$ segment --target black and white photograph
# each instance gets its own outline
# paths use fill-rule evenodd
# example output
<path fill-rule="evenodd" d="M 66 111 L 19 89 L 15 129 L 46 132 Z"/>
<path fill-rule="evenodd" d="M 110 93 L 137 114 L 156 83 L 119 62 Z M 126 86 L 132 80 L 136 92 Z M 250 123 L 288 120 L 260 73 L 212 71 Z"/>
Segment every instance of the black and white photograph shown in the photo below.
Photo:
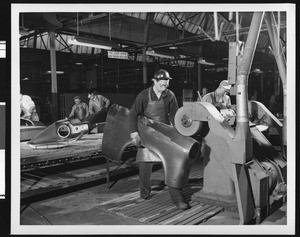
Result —
<path fill-rule="evenodd" d="M 200 235 L 249 234 L 253 235 L 274 234 L 295 234 L 296 211 L 295 207 L 296 179 L 295 135 L 296 17 L 296 4 L 277 3 L 253 4 L 129 4 L 40 4 L 12 3 L 11 8 L 11 83 L 11 129 L 11 160 L 11 176 L 9 181 L 11 202 L 10 212 L 10 233 L 14 235 L 28 234 L 75 235 L 130 235 L 137 234 Z"/>
<path fill-rule="evenodd" d="M 0 199 L 5 199 L 5 188 L 6 182 L 5 184 L 6 179 L 5 164 L 5 143 L 6 121 L 6 117 L 5 119 L 6 111 L 6 106 L 5 102 L 0 102 L 0 132 L 1 136 L 0 141 Z"/>
<path fill-rule="evenodd" d="M 6 41 L 1 40 L 0 43 L 0 71 L 2 75 L 1 81 L 0 100 L 0 199 L 5 199 L 5 189 L 6 181 L 5 162 L 5 154 L 6 124 L 6 112 L 5 91 L 5 87 L 7 83 L 6 78 Z"/>

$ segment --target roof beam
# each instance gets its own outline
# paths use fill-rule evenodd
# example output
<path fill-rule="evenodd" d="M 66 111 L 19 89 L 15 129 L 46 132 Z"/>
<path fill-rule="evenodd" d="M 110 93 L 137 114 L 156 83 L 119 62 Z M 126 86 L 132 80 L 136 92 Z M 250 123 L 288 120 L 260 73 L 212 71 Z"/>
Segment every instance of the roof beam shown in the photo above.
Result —
<path fill-rule="evenodd" d="M 182 39 L 172 40 L 154 44 L 148 45 L 151 47 L 157 47 L 155 48 L 162 47 L 166 47 L 171 45 L 175 43 L 178 44 L 184 44 L 191 43 L 197 41 L 204 41 L 209 40 L 206 36 L 200 35 L 196 36 L 194 36 Z M 222 33 L 222 37 L 236 36 L 236 31 L 234 30 L 230 30 Z M 240 34 L 248 34 L 250 27 L 243 27 L 245 28 L 241 28 L 239 31 Z M 267 31 L 267 27 L 265 24 L 261 26 L 261 31 L 259 32 L 263 32 Z M 286 22 L 281 22 L 281 28 L 285 28 L 286 26 Z M 214 37 L 214 34 L 210 34 L 211 37 Z"/>
<path fill-rule="evenodd" d="M 173 23 L 173 27 L 175 30 L 177 34 L 178 32 L 179 37 L 181 37 L 181 35 L 179 31 L 177 26 L 179 25 L 177 24 L 176 24 L 172 17 L 171 17 L 170 13 L 167 13 L 167 14 L 172 22 Z"/>

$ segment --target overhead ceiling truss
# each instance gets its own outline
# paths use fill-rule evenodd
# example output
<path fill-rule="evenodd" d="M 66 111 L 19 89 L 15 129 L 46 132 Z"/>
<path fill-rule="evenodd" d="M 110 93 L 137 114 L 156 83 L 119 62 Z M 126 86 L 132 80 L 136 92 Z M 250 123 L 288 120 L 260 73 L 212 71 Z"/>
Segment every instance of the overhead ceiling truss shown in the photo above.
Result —
<path fill-rule="evenodd" d="M 216 41 L 216 35 L 215 31 L 220 29 L 220 42 L 225 44 L 236 40 L 236 18 L 229 19 L 229 13 L 218 12 L 217 30 L 213 20 L 215 16 L 213 12 L 162 12 L 120 13 L 110 12 L 108 13 L 69 13 L 65 16 L 64 14 L 57 13 L 57 19 L 52 15 L 45 18 L 57 21 L 59 19 L 63 26 L 56 30 L 56 39 L 60 46 L 56 47 L 60 51 L 75 54 L 85 53 L 90 54 L 101 54 L 102 50 L 88 49 L 84 49 L 67 44 L 67 36 L 78 34 L 78 27 L 80 27 L 80 34 L 86 37 L 107 39 L 127 46 L 120 50 L 129 52 L 130 55 L 134 54 L 134 60 L 138 60 L 138 53 L 141 53 L 145 46 L 154 49 L 167 49 L 171 45 L 182 46 L 177 52 L 186 56 L 191 59 L 199 56 L 199 50 L 200 46 L 210 41 Z M 28 47 L 49 49 L 47 33 L 43 33 L 43 29 L 39 27 L 29 34 L 20 37 L 20 45 L 25 45 Z M 242 27 L 237 30 L 241 39 L 246 38 L 249 31 L 249 23 L 251 19 L 250 13 L 241 13 L 239 19 L 243 19 L 241 23 Z M 267 46 L 269 43 L 267 31 L 267 27 L 262 25 L 257 49 L 267 53 Z M 144 21 L 144 27 L 142 33 L 133 27 L 129 27 L 134 17 L 140 23 Z M 19 27 L 26 28 L 31 28 L 23 24 L 29 21 L 24 20 L 27 14 L 21 14 L 22 20 Z M 99 27 L 106 27 L 107 35 L 97 33 L 99 30 L 92 31 L 91 29 L 99 29 Z M 160 36 L 159 40 L 152 37 L 150 41 L 149 35 L 153 31 L 157 31 Z M 126 31 L 130 37 L 126 37 L 118 38 L 121 29 Z M 285 28 L 286 24 L 285 19 L 281 19 L 279 28 Z M 197 48 L 191 52 L 187 51 L 185 46 Z M 155 57 L 151 57 L 152 60 L 156 60 L 160 62 L 166 61 Z M 199 25 L 201 28 L 204 32 L 199 31 Z M 282 43 L 284 38 L 281 36 Z M 170 64 L 174 61 L 169 60 Z M 134 35 L 140 37 L 132 37 Z M 128 60 L 132 60 L 131 56 Z M 113 21 L 116 24 L 112 25 Z M 200 56 L 205 57 L 205 54 Z"/>

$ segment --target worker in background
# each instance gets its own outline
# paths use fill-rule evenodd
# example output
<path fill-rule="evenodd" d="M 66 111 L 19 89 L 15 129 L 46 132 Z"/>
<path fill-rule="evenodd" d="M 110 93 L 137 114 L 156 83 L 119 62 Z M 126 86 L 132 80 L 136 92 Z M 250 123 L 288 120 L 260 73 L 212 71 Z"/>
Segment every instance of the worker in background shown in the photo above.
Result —
<path fill-rule="evenodd" d="M 89 112 L 91 115 L 98 112 L 103 108 L 109 109 L 108 108 L 110 104 L 110 100 L 103 96 L 98 94 L 96 91 L 91 91 L 88 93 L 89 103 Z"/>
<path fill-rule="evenodd" d="M 81 101 L 81 100 L 80 96 L 75 96 L 74 99 L 74 104 L 70 113 L 68 117 L 69 119 L 76 118 L 80 120 L 81 122 L 89 116 L 89 108 L 87 104 Z"/>
<path fill-rule="evenodd" d="M 213 104 L 218 110 L 224 118 L 225 120 L 229 122 L 230 125 L 233 125 L 235 121 L 236 113 L 236 105 L 232 105 L 231 102 L 230 96 L 228 95 L 230 91 L 231 86 L 228 81 L 229 80 L 222 80 L 216 90 L 207 94 L 203 97 L 201 101 L 204 102 L 208 102 Z"/>
<path fill-rule="evenodd" d="M 208 93 L 208 91 L 207 87 L 203 87 L 202 90 L 202 97 Z"/>
<path fill-rule="evenodd" d="M 166 70 L 161 69 L 156 71 L 152 80 L 154 85 L 142 91 L 138 95 L 130 111 L 129 118 L 129 124 L 131 132 L 130 136 L 136 146 L 141 147 L 143 141 L 139 135 L 137 125 L 139 116 L 144 116 L 157 121 L 174 125 L 174 121 L 175 115 L 178 109 L 178 104 L 175 96 L 173 92 L 167 89 L 169 85 L 169 80 L 172 79 Z M 153 163 L 149 162 L 140 162 L 139 167 L 140 195 L 140 200 L 143 201 L 151 198 L 151 175 Z M 182 192 L 183 190 L 168 186 L 168 188 L 172 202 L 179 208 L 184 210 L 189 208 L 189 205 L 184 200 Z"/>
<path fill-rule="evenodd" d="M 37 122 L 39 121 L 39 117 L 36 111 L 35 103 L 34 102 L 31 98 L 31 97 L 27 95 L 22 95 L 24 94 L 20 93 L 20 114 L 21 118 L 22 118 Z"/>
<path fill-rule="evenodd" d="M 198 95 L 198 97 L 197 101 L 200 102 L 198 101 L 202 101 L 203 96 L 205 96 L 208 92 L 208 91 L 207 87 L 203 87 L 202 90 L 202 94 L 200 95 Z"/>
<path fill-rule="evenodd" d="M 229 96 L 227 95 L 230 91 L 231 86 L 228 81 L 229 80 L 224 80 L 222 81 L 221 81 L 218 87 L 215 91 L 209 93 L 204 96 L 201 101 L 204 102 L 209 102 L 213 104 L 218 110 L 231 108 L 231 101 Z"/>

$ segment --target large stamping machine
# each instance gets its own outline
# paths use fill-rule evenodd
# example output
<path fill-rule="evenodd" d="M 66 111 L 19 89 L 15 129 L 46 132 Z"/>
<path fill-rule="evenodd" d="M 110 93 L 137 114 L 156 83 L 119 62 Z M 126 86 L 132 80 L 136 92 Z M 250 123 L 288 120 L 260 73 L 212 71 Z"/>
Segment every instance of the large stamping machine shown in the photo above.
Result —
<path fill-rule="evenodd" d="M 271 207 L 277 200 L 285 201 L 286 195 L 286 161 L 278 151 L 273 147 L 257 124 L 249 122 L 249 134 L 247 131 L 247 137 L 240 136 L 236 132 L 236 128 L 230 125 L 217 109 L 209 103 L 205 102 L 185 102 L 183 106 L 178 111 L 175 117 L 175 128 L 183 135 L 190 136 L 204 143 L 202 153 L 204 169 L 203 184 L 203 189 L 193 195 L 192 199 L 196 201 L 202 202 L 224 207 L 225 209 L 233 211 L 238 210 L 240 218 L 240 224 L 245 224 L 254 220 L 258 223 L 271 213 Z M 255 106 L 249 106 L 250 110 L 248 114 L 259 115 L 264 109 L 269 119 L 273 118 L 271 113 L 265 107 L 261 107 L 260 103 L 252 102 Z M 280 122 L 275 117 L 273 122 L 280 126 Z"/>

